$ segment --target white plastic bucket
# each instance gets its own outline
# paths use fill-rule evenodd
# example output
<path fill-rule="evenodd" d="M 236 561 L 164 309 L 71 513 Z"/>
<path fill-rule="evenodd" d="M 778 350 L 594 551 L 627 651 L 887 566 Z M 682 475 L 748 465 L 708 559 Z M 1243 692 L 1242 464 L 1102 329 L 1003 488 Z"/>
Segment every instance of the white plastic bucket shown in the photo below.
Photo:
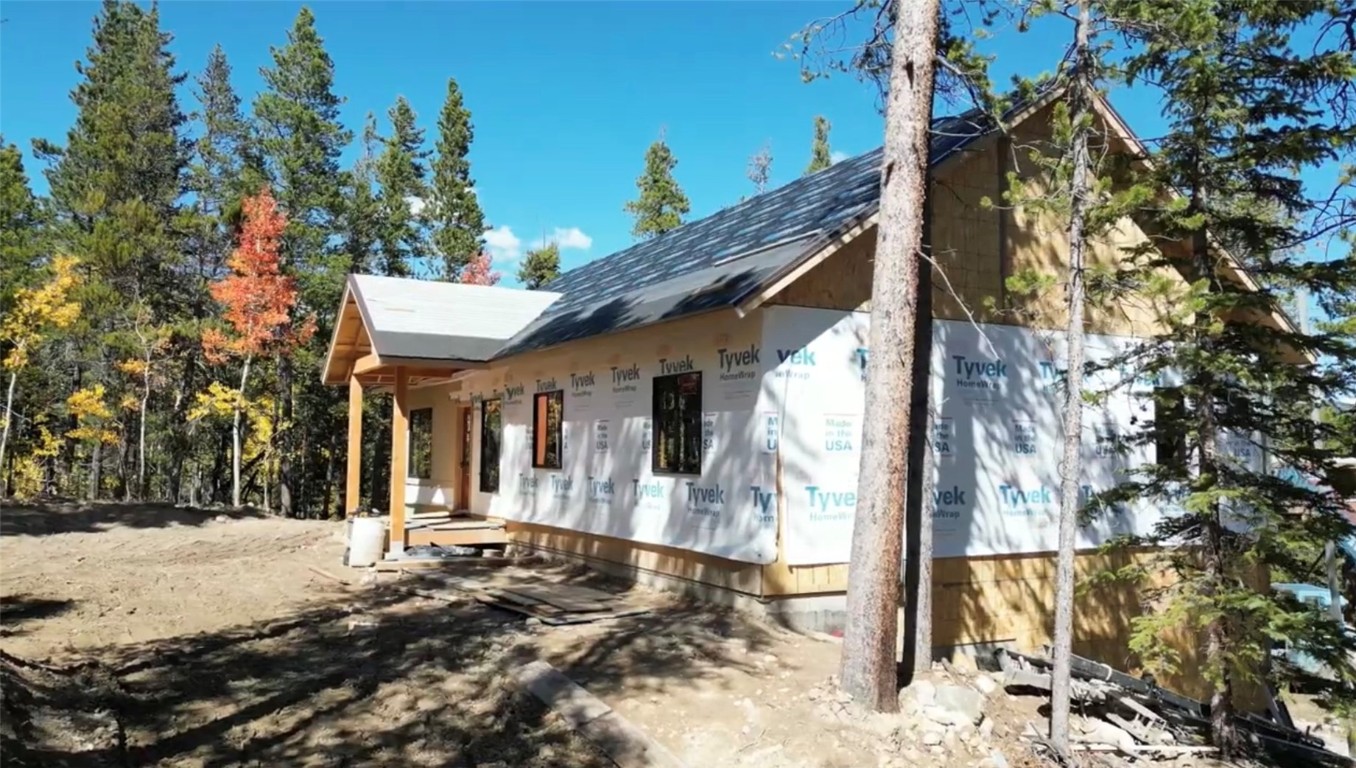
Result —
<path fill-rule="evenodd" d="M 349 520 L 349 532 L 347 564 L 352 567 L 368 567 L 383 558 L 386 535 L 386 519 L 379 517 L 356 517 Z"/>

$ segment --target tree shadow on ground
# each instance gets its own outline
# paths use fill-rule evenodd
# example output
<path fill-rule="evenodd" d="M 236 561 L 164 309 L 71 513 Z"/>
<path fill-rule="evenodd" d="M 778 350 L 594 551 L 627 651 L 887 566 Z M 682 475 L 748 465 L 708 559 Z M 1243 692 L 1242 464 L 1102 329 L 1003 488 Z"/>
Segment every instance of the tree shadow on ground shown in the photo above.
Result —
<path fill-rule="evenodd" d="M 18 625 L 34 620 L 45 619 L 68 611 L 75 605 L 75 601 L 67 599 L 56 600 L 24 594 L 0 597 L 0 637 L 8 637 L 25 632 Z"/>
<path fill-rule="evenodd" d="M 511 671 L 522 663 L 551 656 L 542 646 L 547 633 L 569 631 L 526 627 L 521 618 L 470 601 L 430 601 L 384 585 L 372 588 L 338 588 L 306 609 L 277 621 L 94 651 L 110 685 L 82 707 L 115 711 L 120 727 L 89 744 L 31 744 L 28 752 L 31 765 L 273 765 L 606 766 L 612 762 L 512 684 Z M 745 625 L 694 605 L 614 624 L 605 631 L 584 636 L 559 658 L 576 662 L 562 668 L 601 697 L 621 689 L 637 675 L 656 686 L 692 676 L 694 660 L 732 667 L 742 665 L 726 636 L 749 634 L 740 641 L 754 647 L 763 641 Z"/>
<path fill-rule="evenodd" d="M 250 508 L 210 510 L 180 507 L 159 503 L 82 502 L 72 501 L 57 503 L 25 503 L 5 501 L 0 519 L 0 536 L 39 536 L 64 533 L 97 532 L 119 527 L 142 528 L 155 528 L 177 526 L 200 526 L 222 516 L 232 520 L 266 517 L 264 513 Z"/>

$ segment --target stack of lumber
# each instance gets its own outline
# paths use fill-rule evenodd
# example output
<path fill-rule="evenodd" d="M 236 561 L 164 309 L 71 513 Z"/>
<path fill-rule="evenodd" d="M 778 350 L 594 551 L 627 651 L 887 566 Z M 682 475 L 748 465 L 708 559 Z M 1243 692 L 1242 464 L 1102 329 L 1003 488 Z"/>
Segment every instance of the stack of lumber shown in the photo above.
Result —
<path fill-rule="evenodd" d="M 503 523 L 444 510 L 410 513 L 406 518 L 406 530 L 419 529 L 436 530 L 499 529 L 504 527 Z"/>

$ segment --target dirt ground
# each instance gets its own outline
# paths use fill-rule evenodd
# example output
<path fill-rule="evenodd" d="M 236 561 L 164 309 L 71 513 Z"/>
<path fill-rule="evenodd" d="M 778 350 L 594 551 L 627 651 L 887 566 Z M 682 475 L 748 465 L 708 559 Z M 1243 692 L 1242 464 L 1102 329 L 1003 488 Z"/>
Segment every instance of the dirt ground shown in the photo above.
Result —
<path fill-rule="evenodd" d="M 148 506 L 51 504 L 0 509 L 0 687 L 4 692 L 4 765 L 324 766 L 427 765 L 497 768 L 613 765 L 604 754 L 510 682 L 513 670 L 530 661 L 547 660 L 693 767 L 754 766 L 769 768 L 846 768 L 850 766 L 995 766 L 994 749 L 1011 768 L 1038 764 L 1017 735 L 1027 722 L 1043 723 L 1036 698 L 992 694 L 985 703 L 986 729 L 950 729 L 933 744 L 919 718 L 855 713 L 830 682 L 841 648 L 830 638 L 795 634 L 739 614 L 633 587 L 627 598 L 653 609 L 645 616 L 572 627 L 531 626 L 521 617 L 466 599 L 435 601 L 405 591 L 418 578 L 343 568 L 341 524 Z M 466 574 L 529 575 L 620 591 L 628 588 L 584 570 L 546 564 L 500 566 L 466 563 Z M 347 584 L 318 575 L 312 566 L 339 575 Z M 967 682 L 943 670 L 937 682 Z"/>

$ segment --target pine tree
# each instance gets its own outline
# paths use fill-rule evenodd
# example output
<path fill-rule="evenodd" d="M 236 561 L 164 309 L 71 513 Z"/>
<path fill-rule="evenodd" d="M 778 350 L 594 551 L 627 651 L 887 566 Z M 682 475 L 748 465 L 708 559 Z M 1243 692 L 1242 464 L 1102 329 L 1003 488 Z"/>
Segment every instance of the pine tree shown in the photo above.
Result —
<path fill-rule="evenodd" d="M 63 148 L 45 140 L 34 141 L 36 152 L 50 162 L 47 171 L 57 239 L 64 251 L 80 254 L 82 277 L 77 293 L 84 310 L 71 330 L 69 351 L 77 362 L 73 375 L 86 388 L 113 382 L 111 336 L 124 321 L 129 299 L 146 301 L 158 315 L 178 313 L 183 294 L 176 290 L 184 261 L 184 243 L 178 221 L 189 147 L 176 91 L 185 76 L 174 71 L 175 61 L 168 48 L 173 37 L 160 29 L 158 8 L 145 9 L 124 0 L 106 0 L 94 22 L 93 41 L 79 70 L 82 78 L 70 95 L 78 113 Z M 103 441 L 89 441 L 87 491 L 93 497 L 102 493 Z M 57 474 L 74 484 L 74 443 L 68 442 Z"/>
<path fill-rule="evenodd" d="M 897 709 L 896 624 L 901 593 L 900 575 L 914 395 L 920 251 L 926 244 L 926 202 L 936 42 L 940 23 L 940 0 L 920 0 L 898 6 L 886 115 L 884 164 L 893 171 L 883 176 L 873 276 L 869 347 L 874 351 L 866 367 L 866 395 L 860 465 L 847 590 L 847 623 L 841 658 L 841 678 L 843 689 L 864 706 L 877 712 Z"/>
<path fill-rule="evenodd" d="M 746 174 L 750 182 L 754 185 L 756 194 L 762 194 L 766 189 L 769 183 L 773 159 L 771 152 L 770 144 L 765 144 L 757 153 L 750 158 Z"/>
<path fill-rule="evenodd" d="M 643 239 L 655 237 L 677 228 L 683 223 L 683 218 L 690 210 L 689 200 L 673 176 L 673 171 L 678 163 L 661 132 L 660 138 L 650 145 L 645 156 L 645 171 L 635 180 L 639 195 L 637 199 L 626 203 L 624 209 L 636 218 L 631 231 L 634 236 Z"/>
<path fill-rule="evenodd" d="M 1304 214 L 1327 196 L 1307 194 L 1299 172 L 1326 163 L 1341 163 L 1356 153 L 1356 133 L 1349 121 L 1331 119 L 1324 108 L 1328 94 L 1356 83 L 1352 51 L 1321 40 L 1314 46 L 1291 47 L 1292 37 L 1340 18 L 1340 6 L 1320 0 L 1187 0 L 1171 3 L 1119 0 L 1107 4 L 1107 14 L 1123 21 L 1136 44 L 1126 62 L 1130 76 L 1161 87 L 1167 131 L 1153 159 L 1156 188 L 1177 192 L 1169 204 L 1157 206 L 1152 226 L 1158 241 L 1181 246 L 1141 249 L 1128 276 L 1167 307 L 1159 319 L 1166 329 L 1149 343 L 1114 362 L 1159 379 L 1153 421 L 1131 439 L 1155 447 L 1156 460 L 1115 491 L 1112 501 L 1142 500 L 1164 509 L 1164 519 L 1141 543 L 1160 548 L 1144 569 L 1173 575 L 1170 585 L 1149 592 L 1156 609 L 1134 620 L 1132 647 L 1151 667 L 1171 667 L 1174 657 L 1163 635 L 1184 630 L 1204 636 L 1202 670 L 1214 688 L 1210 703 L 1212 742 L 1228 755 L 1241 743 L 1233 716 L 1239 685 L 1260 681 L 1272 641 L 1280 640 L 1331 668 L 1340 683 L 1352 681 L 1352 639 L 1324 614 L 1258 586 L 1256 569 L 1301 572 L 1303 555 L 1351 532 L 1339 495 L 1322 484 L 1333 473 L 1338 434 L 1313 415 L 1320 405 L 1349 397 L 1356 388 L 1356 342 L 1349 335 L 1293 330 L 1274 320 L 1291 288 L 1303 288 L 1322 306 L 1333 306 L 1356 291 L 1356 260 L 1349 255 L 1315 264 L 1298 247 L 1318 235 Z M 1254 285 L 1243 287 L 1232 275 L 1218 243 L 1238 244 L 1247 251 Z M 1282 479 L 1254 459 L 1264 446 L 1270 462 L 1316 482 L 1296 483 Z M 1155 277 L 1171 267 L 1188 276 L 1187 285 L 1169 284 Z M 1340 686 L 1333 693 L 1350 696 L 1350 687 Z"/>
<path fill-rule="evenodd" d="M 426 271 L 427 243 L 420 211 L 427 203 L 428 193 L 427 151 L 423 149 L 424 134 L 416 125 L 416 114 L 402 95 L 388 113 L 391 124 L 391 135 L 383 140 L 384 148 L 375 165 L 375 176 L 379 187 L 381 272 L 388 275 L 407 276 L 417 271 Z"/>
<path fill-rule="evenodd" d="M 241 200 L 247 195 L 257 193 L 265 183 L 262 162 L 255 147 L 250 125 L 241 110 L 241 101 L 231 83 L 231 67 L 221 46 L 217 45 L 210 53 L 205 68 L 196 80 L 195 94 L 200 108 L 195 116 L 200 126 L 199 134 L 193 146 L 194 156 L 188 169 L 187 190 L 193 194 L 195 213 L 199 216 L 191 250 L 196 253 L 197 271 L 204 284 L 219 277 L 232 246 L 232 227 L 239 223 Z"/>
<path fill-rule="evenodd" d="M 273 66 L 260 69 L 266 88 L 257 95 L 252 108 L 258 123 L 259 149 L 279 204 L 289 215 L 283 248 L 285 267 L 299 277 L 303 301 L 311 306 L 329 308 L 336 304 L 343 281 L 342 258 L 337 258 L 330 239 L 337 233 L 342 197 L 339 157 L 353 135 L 339 123 L 339 110 L 344 100 L 333 92 L 334 65 L 315 26 L 315 17 L 309 8 L 303 7 L 297 16 L 284 47 L 272 49 Z"/>
<path fill-rule="evenodd" d="M 541 288 L 559 276 L 560 272 L 560 252 L 559 245 L 555 242 L 550 242 L 538 248 L 532 249 L 527 252 L 517 274 L 518 281 L 527 289 L 534 290 Z"/>
<path fill-rule="evenodd" d="M 344 251 L 347 255 L 347 271 L 351 273 L 363 273 L 390 274 L 379 252 L 381 211 L 378 197 L 374 192 L 376 156 L 375 147 L 380 143 L 375 116 L 368 112 L 361 140 L 362 150 L 354 166 L 346 175 L 343 232 Z"/>
<path fill-rule="evenodd" d="M 324 355 L 321 339 L 327 339 L 343 286 L 349 257 L 340 243 L 344 180 L 339 165 L 340 154 L 353 136 L 339 121 L 339 109 L 344 100 L 333 92 L 334 66 L 315 27 L 315 18 L 309 8 L 302 7 L 283 47 L 272 49 L 274 66 L 261 69 L 266 88 L 254 100 L 260 152 L 279 204 L 289 219 L 282 241 L 283 271 L 297 278 L 301 305 L 320 317 L 320 331 L 313 346 L 300 348 L 295 354 L 279 357 L 278 385 L 280 409 L 279 502 L 284 516 L 307 506 L 310 500 L 294 498 L 293 460 L 314 471 L 319 464 L 298 453 L 297 446 L 328 446 L 340 431 L 337 393 L 324 389 L 313 376 L 303 376 L 301 393 L 293 391 L 293 367 L 309 370 Z M 302 419 L 294 418 L 294 405 L 299 396 L 306 410 Z M 309 439 L 297 441 L 296 424 L 308 431 Z"/>
<path fill-rule="evenodd" d="M 44 224 L 44 213 L 37 198 L 33 194 L 23 165 L 22 154 L 16 145 L 5 143 L 0 136 L 0 317 L 6 314 L 17 290 L 30 284 L 39 265 L 39 230 Z"/>
<path fill-rule="evenodd" d="M 480 255 L 484 247 L 485 218 L 476 195 L 470 171 L 469 153 L 474 134 L 470 111 L 464 104 L 462 94 L 456 80 L 449 77 L 446 98 L 438 120 L 438 136 L 432 168 L 431 198 L 428 213 L 435 250 L 441 258 L 443 279 L 455 280 L 466 266 Z"/>
<path fill-rule="evenodd" d="M 814 118 L 814 137 L 812 145 L 811 159 L 805 171 L 806 176 L 829 167 L 832 163 L 829 136 L 831 125 L 827 118 L 821 115 Z"/>
<path fill-rule="evenodd" d="M 63 149 L 43 140 L 34 141 L 37 153 L 53 162 L 47 173 L 52 201 L 73 247 L 82 254 L 82 264 L 93 273 L 82 300 L 100 304 L 92 321 L 118 307 L 127 295 L 172 302 L 171 284 L 180 256 L 180 245 L 169 224 L 177 217 L 188 148 L 182 132 L 185 119 L 174 92 L 185 76 L 174 72 L 175 59 L 169 51 L 170 35 L 160 30 L 158 9 L 144 10 L 133 2 L 105 0 L 94 27 L 94 42 L 79 70 L 84 77 L 70 95 L 79 112 Z"/>

